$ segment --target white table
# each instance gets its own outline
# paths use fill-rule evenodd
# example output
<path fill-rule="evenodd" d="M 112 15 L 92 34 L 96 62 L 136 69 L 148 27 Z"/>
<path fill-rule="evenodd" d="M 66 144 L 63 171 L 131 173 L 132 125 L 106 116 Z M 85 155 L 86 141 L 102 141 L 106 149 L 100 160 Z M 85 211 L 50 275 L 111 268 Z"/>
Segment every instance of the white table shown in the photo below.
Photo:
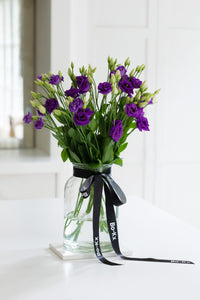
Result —
<path fill-rule="evenodd" d="M 84 261 L 62 261 L 48 249 L 48 243 L 61 239 L 62 233 L 62 219 L 63 205 L 60 199 L 0 201 L 0 299 L 5 300 L 11 299 L 18 300 L 53 300 L 104 299 L 167 300 L 200 300 L 200 232 L 144 201 L 135 197 L 129 197 L 128 203 L 120 208 L 120 234 L 122 243 L 132 250 L 135 256 L 163 258 L 176 258 L 192 260 L 197 264 L 193 265 L 186 265 L 140 262 L 123 261 L 124 265 L 119 267 L 112 267 L 102 264 L 95 259 Z"/>

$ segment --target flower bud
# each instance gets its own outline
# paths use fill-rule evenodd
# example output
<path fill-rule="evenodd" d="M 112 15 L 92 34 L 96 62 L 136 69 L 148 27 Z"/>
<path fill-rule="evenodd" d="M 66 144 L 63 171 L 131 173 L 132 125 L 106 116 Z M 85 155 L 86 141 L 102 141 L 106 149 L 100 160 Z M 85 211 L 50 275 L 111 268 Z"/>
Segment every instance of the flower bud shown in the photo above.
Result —
<path fill-rule="evenodd" d="M 30 100 L 30 102 L 33 107 L 37 108 L 42 105 L 41 104 L 39 101 L 40 100 L 35 99 L 34 100 Z"/>
<path fill-rule="evenodd" d="M 114 62 L 112 57 L 110 60 L 110 68 L 113 72 L 114 68 Z"/>
<path fill-rule="evenodd" d="M 46 114 L 46 109 L 43 105 L 39 105 L 38 107 L 39 111 L 43 114 Z"/>
<path fill-rule="evenodd" d="M 153 96 L 155 96 L 159 93 L 161 89 L 156 90 L 153 94 Z"/>
<path fill-rule="evenodd" d="M 143 81 L 143 82 L 140 87 L 140 89 L 141 93 L 142 93 L 148 89 L 147 84 L 146 86 L 146 81 Z"/>
<path fill-rule="evenodd" d="M 149 103 L 145 101 L 146 102 L 140 102 L 138 105 L 138 107 L 142 108 L 140 107 L 144 107 Z"/>
<path fill-rule="evenodd" d="M 34 81 L 36 85 L 41 86 L 41 87 L 44 86 L 44 82 L 39 79 L 38 79 Z"/>
<path fill-rule="evenodd" d="M 145 67 L 145 65 L 143 63 L 141 66 L 141 72 L 144 71 Z"/>
<path fill-rule="evenodd" d="M 59 75 L 61 80 L 62 80 L 63 76 L 61 71 L 59 69 L 58 74 Z"/>
<path fill-rule="evenodd" d="M 140 70 L 140 66 L 137 66 L 135 71 L 138 73 Z"/>
<path fill-rule="evenodd" d="M 118 90 L 115 85 L 114 87 L 113 85 L 112 90 L 112 94 L 114 95 L 118 94 Z"/>
<path fill-rule="evenodd" d="M 71 68 L 74 69 L 74 64 L 75 63 L 71 62 Z"/>
<path fill-rule="evenodd" d="M 148 102 L 152 97 L 153 95 L 150 93 L 145 93 L 144 95 L 143 93 L 142 100 L 143 100 Z"/>
<path fill-rule="evenodd" d="M 85 109 L 87 105 L 86 97 L 84 97 L 83 100 L 83 109 Z"/>
<path fill-rule="evenodd" d="M 134 98 L 135 101 L 138 102 L 139 102 L 141 98 L 141 94 L 140 90 L 138 90 Z"/>
<path fill-rule="evenodd" d="M 125 61 L 124 65 L 126 66 L 124 67 L 129 66 L 130 66 L 130 58 L 128 57 Z"/>
<path fill-rule="evenodd" d="M 107 60 L 108 62 L 108 64 L 110 64 L 111 59 L 109 55 Z"/>
<path fill-rule="evenodd" d="M 53 112 L 55 115 L 60 116 L 62 115 L 62 112 L 59 110 L 55 109 Z"/>
<path fill-rule="evenodd" d="M 70 68 L 68 68 L 68 74 L 71 79 L 72 73 L 72 72 Z"/>
<path fill-rule="evenodd" d="M 126 100 L 126 103 L 130 103 L 133 102 L 133 97 L 130 98 L 129 95 Z"/>
<path fill-rule="evenodd" d="M 36 93 L 32 91 L 31 90 L 31 95 L 32 95 L 34 99 L 38 99 L 37 93 Z"/>
<path fill-rule="evenodd" d="M 134 76 L 135 69 L 132 69 L 132 70 L 129 75 L 130 78 Z"/>
<path fill-rule="evenodd" d="M 70 102 L 73 102 L 74 99 L 70 96 L 68 98 L 67 96 L 67 100 Z"/>
<path fill-rule="evenodd" d="M 32 120 L 35 121 L 39 119 L 39 116 L 32 116 Z"/>
<path fill-rule="evenodd" d="M 89 74 L 88 76 L 88 81 L 91 85 L 92 83 L 92 78 Z"/>
<path fill-rule="evenodd" d="M 112 73 L 111 76 L 111 84 L 114 84 L 116 81 L 115 75 Z"/>
<path fill-rule="evenodd" d="M 119 81 L 121 78 L 121 74 L 119 70 L 117 70 L 115 74 L 116 81 Z"/>

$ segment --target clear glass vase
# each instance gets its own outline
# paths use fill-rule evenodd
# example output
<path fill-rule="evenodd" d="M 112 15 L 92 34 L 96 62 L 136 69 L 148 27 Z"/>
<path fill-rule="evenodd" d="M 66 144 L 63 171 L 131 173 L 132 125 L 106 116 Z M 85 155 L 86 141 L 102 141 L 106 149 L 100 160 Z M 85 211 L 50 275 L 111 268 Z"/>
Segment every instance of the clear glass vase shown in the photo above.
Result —
<path fill-rule="evenodd" d="M 93 238 L 93 204 L 94 188 L 92 185 L 90 195 L 88 198 L 84 199 L 80 193 L 79 189 L 85 179 L 73 176 L 71 176 L 67 181 L 65 185 L 64 194 L 64 240 L 63 244 L 66 250 L 75 253 L 94 253 Z M 110 240 L 108 230 L 106 218 L 105 203 L 105 196 L 103 191 L 102 196 L 100 215 L 99 225 L 100 239 L 101 248 L 102 252 L 109 252 L 113 251 Z M 102 172 L 110 166 L 106 165 L 99 169 L 95 169 L 95 172 Z M 83 169 L 88 169 L 88 166 L 77 164 L 73 166 Z"/>

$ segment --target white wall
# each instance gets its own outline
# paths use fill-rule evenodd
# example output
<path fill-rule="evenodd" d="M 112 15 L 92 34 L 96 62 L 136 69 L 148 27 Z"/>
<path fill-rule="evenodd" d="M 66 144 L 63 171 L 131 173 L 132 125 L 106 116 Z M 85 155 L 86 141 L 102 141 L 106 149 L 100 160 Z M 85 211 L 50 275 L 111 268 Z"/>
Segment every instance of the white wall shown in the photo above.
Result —
<path fill-rule="evenodd" d="M 200 20 L 199 16 L 200 2 L 196 0 L 188 1 L 173 0 L 168 1 L 148 0 L 137 1 L 129 0 L 120 1 L 116 0 L 72 0 L 70 4 L 71 31 L 70 40 L 70 57 L 78 66 L 89 62 L 97 67 L 97 80 L 105 80 L 106 64 L 106 59 L 108 55 L 116 57 L 123 62 L 126 57 L 130 56 L 135 65 L 143 63 L 147 66 L 144 76 L 148 81 L 150 90 L 162 88 L 157 104 L 148 111 L 151 133 L 143 133 L 137 132 L 130 137 L 128 150 L 123 154 L 124 160 L 124 166 L 122 170 L 115 168 L 113 173 L 127 193 L 131 193 L 131 188 L 134 193 L 144 197 L 159 206 L 195 225 L 200 226 L 199 213 L 200 209 L 198 184 L 200 167 L 199 152 L 200 152 L 198 112 L 200 108 L 198 88 L 199 84 L 200 50 Z"/>
<path fill-rule="evenodd" d="M 200 226 L 200 196 L 199 187 L 200 161 L 199 157 L 200 149 L 199 117 L 200 103 L 199 89 L 200 49 L 200 20 L 199 16 L 200 8 L 200 2 L 196 0 L 186 1 L 174 0 L 159 2 L 158 44 L 157 75 L 157 83 L 162 89 L 160 100 L 158 107 L 156 123 L 156 151 L 157 155 L 156 164 L 156 189 L 155 200 L 158 205 L 179 216 L 195 225 Z"/>

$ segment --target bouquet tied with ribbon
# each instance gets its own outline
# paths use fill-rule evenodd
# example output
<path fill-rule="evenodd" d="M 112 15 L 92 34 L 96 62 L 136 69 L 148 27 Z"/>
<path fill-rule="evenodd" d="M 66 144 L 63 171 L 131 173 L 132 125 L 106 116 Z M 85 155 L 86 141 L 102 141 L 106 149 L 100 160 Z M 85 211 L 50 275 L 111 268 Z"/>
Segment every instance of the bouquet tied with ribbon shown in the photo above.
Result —
<path fill-rule="evenodd" d="M 146 81 L 142 81 L 140 77 L 145 68 L 144 64 L 130 70 L 130 61 L 128 57 L 122 65 L 115 59 L 108 57 L 108 69 L 106 81 L 97 84 L 94 78 L 95 68 L 82 66 L 79 70 L 79 75 L 75 71 L 73 61 L 68 71 L 69 79 L 68 88 L 64 87 L 64 78 L 60 70 L 57 74 L 47 73 L 37 76 L 35 83 L 40 88 L 40 92 L 31 92 L 33 97 L 30 102 L 35 112 L 34 116 L 30 110 L 24 117 L 23 121 L 28 124 L 33 122 L 35 127 L 38 131 L 44 127 L 50 130 L 52 134 L 62 149 L 61 156 L 64 163 L 68 158 L 73 164 L 74 177 L 82 178 L 75 207 L 65 218 L 65 230 L 76 216 L 77 217 L 86 198 L 89 199 L 84 215 L 88 214 L 93 210 L 93 243 L 95 254 L 100 261 L 109 265 L 120 265 L 106 259 L 102 254 L 99 235 L 99 230 L 108 232 L 112 247 L 116 254 L 123 259 L 133 260 L 188 263 L 192 262 L 176 260 L 161 260 L 150 258 L 132 258 L 124 256 L 121 252 L 119 245 L 117 225 L 114 206 L 120 206 L 126 202 L 126 197 L 121 189 L 111 176 L 111 167 L 113 163 L 122 166 L 121 152 L 125 150 L 128 144 L 127 139 L 135 130 L 144 131 L 149 131 L 149 124 L 145 112 L 145 108 L 153 104 L 159 89 L 152 93 L 148 92 Z M 83 222 L 79 220 L 75 229 L 70 235 L 75 241 L 80 233 Z M 106 217 L 101 222 L 101 216 Z"/>

